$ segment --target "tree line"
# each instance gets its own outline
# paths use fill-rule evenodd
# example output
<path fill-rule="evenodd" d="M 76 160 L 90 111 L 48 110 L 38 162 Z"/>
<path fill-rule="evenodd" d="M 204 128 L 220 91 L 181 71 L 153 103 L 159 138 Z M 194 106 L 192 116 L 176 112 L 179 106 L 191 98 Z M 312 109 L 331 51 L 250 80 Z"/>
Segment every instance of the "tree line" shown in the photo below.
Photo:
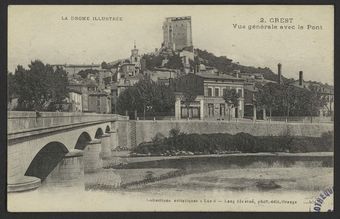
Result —
<path fill-rule="evenodd" d="M 160 83 L 156 83 L 146 76 L 140 80 L 133 86 L 126 88 L 119 96 L 117 102 L 117 107 L 118 113 L 123 114 L 136 112 L 143 113 L 145 117 L 145 115 L 154 115 L 160 113 L 165 113 L 173 111 L 175 100 L 175 96 L 170 87 Z"/>
<path fill-rule="evenodd" d="M 274 83 L 268 83 L 264 85 L 257 85 L 258 91 L 255 96 L 254 103 L 258 107 L 266 109 L 269 113 L 270 118 L 272 115 L 279 116 L 312 116 L 318 116 L 319 110 L 327 104 L 327 97 L 323 95 L 318 91 L 316 86 L 310 86 L 306 89 L 307 88 L 301 88 L 288 83 L 282 85 Z"/>
<path fill-rule="evenodd" d="M 60 67 L 54 67 L 37 60 L 31 62 L 27 69 L 18 64 L 14 73 L 8 73 L 8 104 L 12 99 L 17 98 L 18 103 L 15 110 L 27 110 L 54 111 L 58 109 L 68 96 L 67 88 L 68 80 L 66 71 Z M 317 116 L 319 109 L 325 106 L 327 102 L 327 97 L 319 93 L 316 86 L 310 86 L 308 89 L 297 87 L 289 83 L 282 84 L 270 83 L 264 85 L 258 84 L 256 86 L 258 90 L 255 94 L 254 103 L 260 108 L 265 108 L 270 116 Z M 119 114 L 136 111 L 145 115 L 154 115 L 158 113 L 174 112 L 175 99 L 175 95 L 172 87 L 159 83 L 154 82 L 146 76 L 131 87 L 126 88 L 119 96 L 117 102 L 117 109 Z M 238 107 L 240 96 L 236 91 L 227 89 L 223 97 L 229 108 Z M 195 100 L 198 95 L 189 85 L 183 92 L 182 99 L 186 107 L 189 107 L 191 102 Z M 87 76 L 88 71 L 82 71 L 80 74 L 83 78 Z M 178 63 L 179 60 L 170 62 Z"/>
<path fill-rule="evenodd" d="M 66 71 L 59 67 L 52 68 L 54 67 L 37 60 L 31 62 L 26 70 L 22 65 L 18 65 L 14 73 L 8 73 L 8 99 L 7 103 L 10 103 L 13 99 L 17 98 L 17 105 L 15 110 L 28 111 L 36 110 L 39 111 L 53 111 L 61 109 L 61 103 L 63 103 L 68 96 L 67 88 L 68 80 Z"/>

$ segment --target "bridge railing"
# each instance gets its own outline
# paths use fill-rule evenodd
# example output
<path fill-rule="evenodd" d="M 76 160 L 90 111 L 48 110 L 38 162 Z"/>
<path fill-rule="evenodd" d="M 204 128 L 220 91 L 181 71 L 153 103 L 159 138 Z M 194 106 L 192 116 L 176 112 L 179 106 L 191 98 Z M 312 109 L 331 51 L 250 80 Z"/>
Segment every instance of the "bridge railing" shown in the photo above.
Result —
<path fill-rule="evenodd" d="M 27 130 L 38 129 L 42 129 L 46 128 L 59 126 L 72 124 L 93 122 L 102 121 L 128 120 L 128 117 L 115 114 L 102 114 L 92 113 L 70 112 L 43 112 L 21 111 L 8 111 L 7 114 L 8 130 L 8 134 Z"/>

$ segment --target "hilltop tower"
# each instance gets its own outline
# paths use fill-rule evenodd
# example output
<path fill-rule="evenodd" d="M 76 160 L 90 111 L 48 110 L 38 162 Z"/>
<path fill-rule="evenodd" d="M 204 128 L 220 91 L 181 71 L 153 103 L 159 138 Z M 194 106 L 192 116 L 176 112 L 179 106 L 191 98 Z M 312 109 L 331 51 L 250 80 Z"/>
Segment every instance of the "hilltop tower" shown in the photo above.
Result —
<path fill-rule="evenodd" d="M 176 51 L 177 50 L 181 50 L 184 48 L 193 46 L 192 39 L 192 30 L 191 19 L 190 15 L 185 17 L 167 17 L 163 24 L 163 42 L 165 47 Z"/>

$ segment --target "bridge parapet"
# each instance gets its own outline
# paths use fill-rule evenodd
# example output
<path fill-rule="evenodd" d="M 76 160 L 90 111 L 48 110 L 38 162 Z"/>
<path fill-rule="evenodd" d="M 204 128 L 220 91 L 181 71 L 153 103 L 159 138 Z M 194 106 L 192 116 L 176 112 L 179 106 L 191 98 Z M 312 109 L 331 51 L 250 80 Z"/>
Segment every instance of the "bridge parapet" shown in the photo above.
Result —
<path fill-rule="evenodd" d="M 57 127 L 61 126 L 79 124 L 86 123 L 107 121 L 128 120 L 128 117 L 115 114 L 102 114 L 92 113 L 70 112 L 43 112 L 21 111 L 8 111 L 7 117 L 8 127 L 7 125 L 8 130 L 7 133 L 9 135 L 21 132 L 25 132 L 35 130 Z"/>

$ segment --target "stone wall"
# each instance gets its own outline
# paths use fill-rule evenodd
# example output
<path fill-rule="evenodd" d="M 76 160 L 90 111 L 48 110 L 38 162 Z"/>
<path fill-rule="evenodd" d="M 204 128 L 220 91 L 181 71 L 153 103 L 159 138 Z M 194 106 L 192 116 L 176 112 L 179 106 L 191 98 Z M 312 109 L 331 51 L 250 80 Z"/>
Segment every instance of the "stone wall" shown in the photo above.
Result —
<path fill-rule="evenodd" d="M 213 133 L 226 133 L 235 134 L 240 132 L 244 132 L 256 136 L 276 136 L 284 134 L 288 131 L 290 135 L 297 136 L 319 136 L 325 132 L 334 130 L 333 124 L 329 123 L 314 123 L 310 124 L 296 123 L 287 123 L 281 122 L 271 123 L 257 122 L 259 123 L 245 122 L 210 121 L 180 121 L 176 120 L 168 121 L 163 120 L 159 121 L 134 121 L 136 124 L 136 140 L 129 140 L 138 144 L 149 141 L 158 133 L 168 136 L 169 130 L 173 128 L 177 128 L 186 133 L 197 133 L 201 134 L 206 133 L 206 134 Z M 132 136 L 129 134 L 120 132 L 120 139 L 124 136 Z M 126 130 L 126 124 L 124 124 L 123 130 Z M 129 147 L 131 147 L 130 143 Z"/>
<path fill-rule="evenodd" d="M 100 121 L 108 121 L 123 120 L 127 120 L 127 117 L 114 114 L 102 114 L 92 113 L 70 112 L 44 112 L 22 111 L 8 111 L 7 114 L 8 129 L 8 133 L 13 133 L 17 132 L 30 130 L 35 129 L 42 129 L 50 127 L 66 125 L 80 123 Z"/>
<path fill-rule="evenodd" d="M 130 134 L 130 130 L 129 125 L 130 127 L 130 121 L 126 120 L 120 120 L 116 122 L 116 127 L 118 139 L 118 146 L 121 147 L 126 147 L 130 148 L 131 146 L 130 141 L 131 143 Z"/>

